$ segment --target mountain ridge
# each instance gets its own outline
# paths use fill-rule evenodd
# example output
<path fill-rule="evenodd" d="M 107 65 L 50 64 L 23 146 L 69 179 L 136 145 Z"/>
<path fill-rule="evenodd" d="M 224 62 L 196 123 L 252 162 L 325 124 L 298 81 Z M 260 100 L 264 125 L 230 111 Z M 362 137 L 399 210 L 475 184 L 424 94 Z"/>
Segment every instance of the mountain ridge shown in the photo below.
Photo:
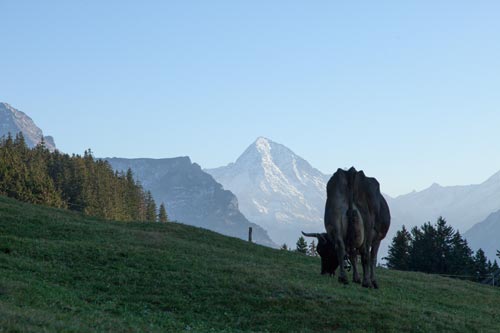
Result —
<path fill-rule="evenodd" d="M 476 250 L 480 248 L 484 251 L 489 260 L 494 261 L 497 257 L 497 250 L 500 250 L 500 242 L 498 237 L 500 234 L 500 210 L 492 213 L 484 220 L 473 225 L 464 235 L 468 242 L 470 247 Z"/>
<path fill-rule="evenodd" d="M 257 243 L 272 247 L 276 247 L 263 228 L 251 222 L 240 212 L 238 200 L 234 194 L 225 189 L 208 174 L 204 172 L 198 164 L 192 162 L 188 156 L 157 159 L 149 158 L 138 158 L 134 159 L 118 158 L 103 158 L 117 171 L 126 171 L 129 167 L 146 190 L 150 190 L 157 204 L 164 202 L 170 219 L 176 220 L 180 222 L 204 228 L 242 239 L 247 239 L 249 226 L 253 228 L 253 240 Z"/>
<path fill-rule="evenodd" d="M 42 131 L 27 114 L 13 107 L 9 104 L 4 102 L 0 102 L 0 137 L 8 135 L 9 133 L 13 136 L 20 132 L 22 132 L 26 142 L 31 148 L 40 143 L 43 137 L 47 148 L 53 152 L 56 148 L 53 136 L 44 136 Z"/>

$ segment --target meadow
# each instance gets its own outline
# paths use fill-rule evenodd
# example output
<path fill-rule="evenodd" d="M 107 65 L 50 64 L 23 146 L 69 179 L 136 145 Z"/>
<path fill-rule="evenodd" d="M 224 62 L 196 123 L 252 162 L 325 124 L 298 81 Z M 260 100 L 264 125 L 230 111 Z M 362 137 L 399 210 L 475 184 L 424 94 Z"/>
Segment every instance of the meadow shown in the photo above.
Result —
<path fill-rule="evenodd" d="M 319 259 L 287 251 L 275 250 L 179 223 L 125 222 L 111 222 L 68 211 L 23 203 L 0 196 L 0 332 L 135 332 L 139 331 L 152 332 L 500 332 L 500 288 L 426 274 L 378 269 L 380 290 L 365 289 L 356 284 L 340 285 L 336 279 L 319 275 Z"/>

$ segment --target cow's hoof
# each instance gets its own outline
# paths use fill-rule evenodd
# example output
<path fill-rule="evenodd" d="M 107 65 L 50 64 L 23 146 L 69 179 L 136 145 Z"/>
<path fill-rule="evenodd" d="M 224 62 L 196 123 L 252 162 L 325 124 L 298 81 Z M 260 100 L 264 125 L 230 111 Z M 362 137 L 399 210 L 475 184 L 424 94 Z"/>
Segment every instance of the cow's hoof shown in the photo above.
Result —
<path fill-rule="evenodd" d="M 345 277 L 339 276 L 338 279 L 339 282 L 346 285 L 348 284 L 348 279 Z"/>
<path fill-rule="evenodd" d="M 378 289 L 379 287 L 377 281 L 373 280 L 372 281 L 372 285 L 374 289 Z"/>

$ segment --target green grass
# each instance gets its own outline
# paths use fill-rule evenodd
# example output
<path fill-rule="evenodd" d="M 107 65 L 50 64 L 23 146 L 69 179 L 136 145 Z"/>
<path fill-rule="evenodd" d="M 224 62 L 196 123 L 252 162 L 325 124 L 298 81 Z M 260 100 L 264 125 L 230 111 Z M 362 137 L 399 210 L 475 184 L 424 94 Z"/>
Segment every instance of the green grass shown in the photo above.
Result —
<path fill-rule="evenodd" d="M 394 332 L 500 332 L 500 289 L 426 274 L 392 271 L 380 269 L 378 273 L 381 290 L 368 290 L 352 284 L 343 287 L 334 279 L 319 275 L 319 260 L 252 244 L 204 230 L 175 223 L 165 224 L 107 222 L 70 212 L 31 205 L 0 197 L 0 332 L 92 331 L 159 332 Z"/>

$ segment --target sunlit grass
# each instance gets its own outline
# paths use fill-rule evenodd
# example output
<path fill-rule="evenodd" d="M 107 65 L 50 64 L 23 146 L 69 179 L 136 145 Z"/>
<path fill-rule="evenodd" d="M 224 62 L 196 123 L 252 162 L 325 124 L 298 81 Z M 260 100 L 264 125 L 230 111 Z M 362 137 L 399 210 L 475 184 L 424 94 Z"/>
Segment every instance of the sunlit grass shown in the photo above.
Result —
<path fill-rule="evenodd" d="M 179 224 L 127 223 L 107 222 L 65 211 L 30 205 L 0 197 L 0 331 L 10 332 L 71 331 L 224 332 L 252 331 L 263 332 L 500 332 L 500 289 L 426 274 L 392 271 L 380 269 L 378 273 L 381 290 L 368 290 L 353 284 L 342 286 L 334 279 L 319 275 L 319 260 L 293 253 L 270 249 L 208 231 Z"/>

